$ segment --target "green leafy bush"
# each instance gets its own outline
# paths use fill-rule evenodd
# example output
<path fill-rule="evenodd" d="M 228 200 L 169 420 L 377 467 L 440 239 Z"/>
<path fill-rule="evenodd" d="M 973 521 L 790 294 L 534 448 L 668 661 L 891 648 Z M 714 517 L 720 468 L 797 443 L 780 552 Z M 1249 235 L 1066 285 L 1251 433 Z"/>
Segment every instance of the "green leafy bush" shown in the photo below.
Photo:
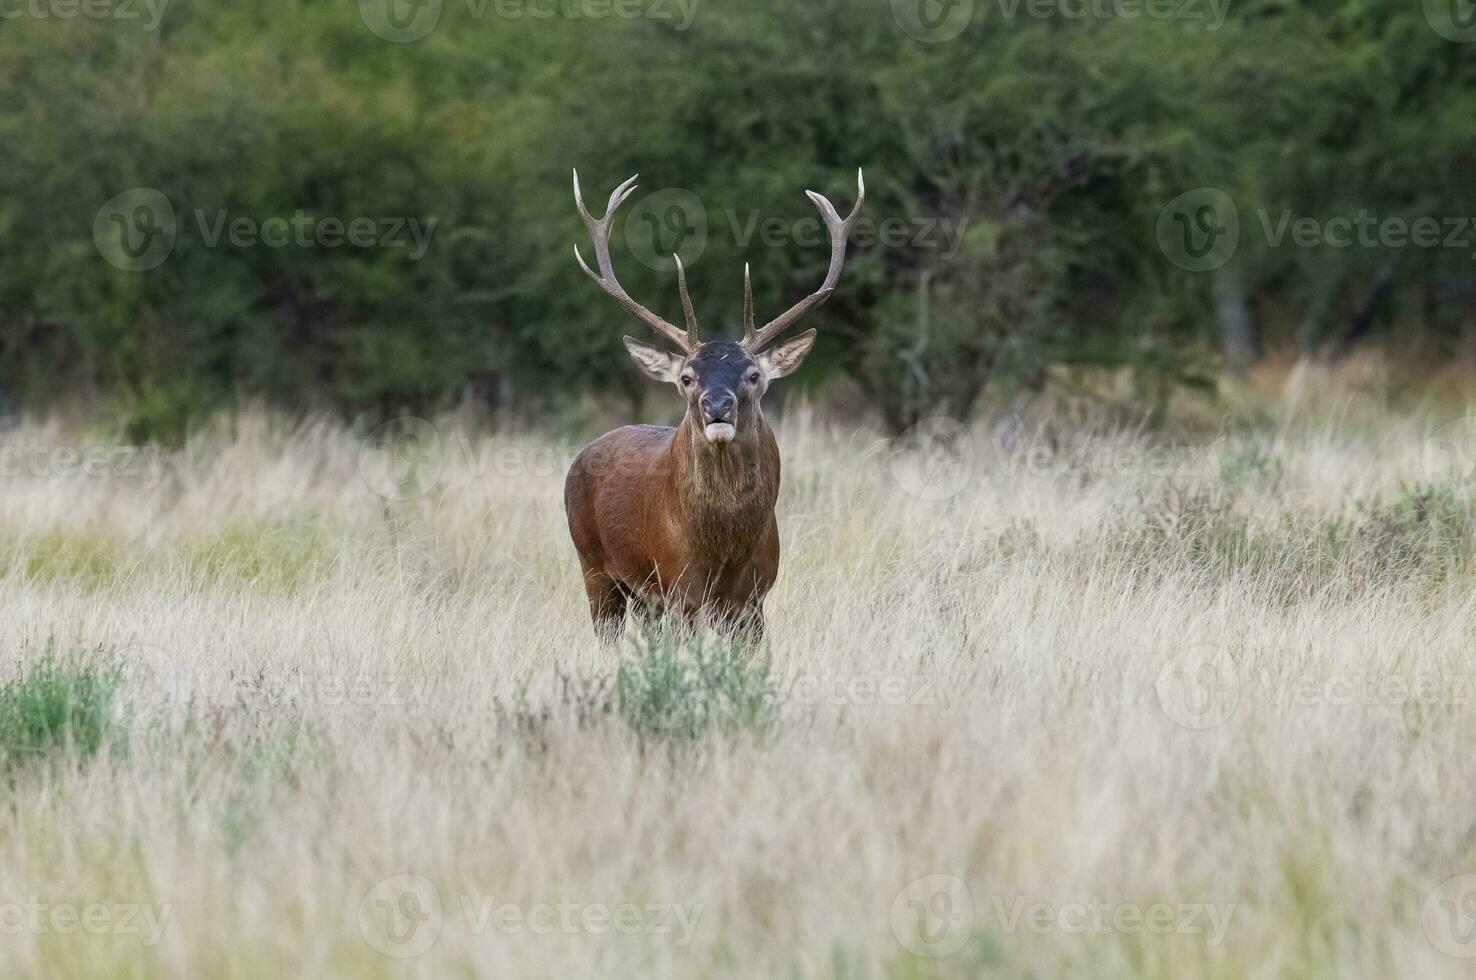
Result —
<path fill-rule="evenodd" d="M 32 662 L 19 677 L 0 686 L 0 770 L 12 771 L 41 760 L 64 756 L 81 761 L 88 760 L 118 736 L 120 667 L 86 657 L 61 657 L 49 649 L 43 657 Z"/>
<path fill-rule="evenodd" d="M 621 662 L 616 683 L 619 716 L 642 737 L 694 740 L 710 734 L 763 730 L 778 720 L 778 692 L 770 673 L 768 659 L 752 657 L 738 640 L 704 634 L 685 636 L 675 630 L 636 634 Z"/>

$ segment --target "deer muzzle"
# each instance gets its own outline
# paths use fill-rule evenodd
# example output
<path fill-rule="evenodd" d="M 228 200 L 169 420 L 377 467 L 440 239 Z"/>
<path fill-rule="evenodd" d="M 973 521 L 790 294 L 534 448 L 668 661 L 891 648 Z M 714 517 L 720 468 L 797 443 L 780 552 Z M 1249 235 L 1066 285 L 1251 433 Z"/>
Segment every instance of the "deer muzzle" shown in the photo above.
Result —
<path fill-rule="evenodd" d="M 700 406 L 703 418 L 705 434 L 710 443 L 729 443 L 736 435 L 735 423 L 737 404 L 737 398 L 729 391 L 712 391 L 703 394 L 700 401 Z"/>

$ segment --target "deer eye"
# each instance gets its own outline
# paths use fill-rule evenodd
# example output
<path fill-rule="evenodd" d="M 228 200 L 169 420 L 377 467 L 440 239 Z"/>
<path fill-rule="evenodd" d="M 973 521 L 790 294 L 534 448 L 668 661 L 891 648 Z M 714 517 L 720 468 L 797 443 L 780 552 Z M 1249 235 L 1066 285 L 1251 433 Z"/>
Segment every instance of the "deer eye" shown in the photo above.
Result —
<path fill-rule="evenodd" d="M 693 382 L 692 376 L 684 373 L 680 378 L 680 384 L 685 388 L 690 386 Z"/>
<path fill-rule="evenodd" d="M 750 373 L 748 379 L 751 384 L 757 384 L 761 380 L 761 376 L 757 371 Z"/>

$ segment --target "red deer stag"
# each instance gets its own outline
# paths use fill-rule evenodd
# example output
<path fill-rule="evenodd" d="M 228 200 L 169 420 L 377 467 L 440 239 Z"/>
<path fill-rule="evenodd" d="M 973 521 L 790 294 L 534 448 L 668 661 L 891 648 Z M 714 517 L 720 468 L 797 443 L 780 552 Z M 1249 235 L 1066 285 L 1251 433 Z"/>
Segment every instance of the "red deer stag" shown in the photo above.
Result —
<path fill-rule="evenodd" d="M 825 197 L 807 190 L 827 225 L 831 247 L 829 270 L 820 288 L 762 327 L 755 329 L 751 286 L 745 266 L 743 340 L 701 342 L 680 258 L 675 265 L 686 326 L 684 331 L 637 303 L 619 284 L 612 266 L 608 242 L 616 209 L 635 189 L 635 175 L 614 190 L 603 218 L 595 219 L 584 205 L 576 170 L 574 177 L 575 202 L 590 232 L 599 272 L 591 270 L 575 245 L 579 266 L 618 304 L 682 350 L 679 355 L 623 337 L 625 347 L 638 366 L 653 379 L 674 384 L 686 403 L 686 415 L 679 426 L 631 425 L 611 431 L 585 447 L 572 464 L 565 484 L 565 504 L 571 537 L 577 550 L 596 633 L 608 640 L 618 636 L 628 604 L 648 612 L 671 611 L 691 623 L 703 618 L 758 640 L 763 632 L 762 604 L 777 575 L 780 549 L 775 510 L 780 481 L 780 453 L 759 406 L 768 384 L 793 372 L 813 347 L 816 332 L 813 328 L 767 351 L 777 337 L 833 292 L 842 271 L 849 232 L 865 197 L 860 170 L 856 206 L 844 220 Z"/>

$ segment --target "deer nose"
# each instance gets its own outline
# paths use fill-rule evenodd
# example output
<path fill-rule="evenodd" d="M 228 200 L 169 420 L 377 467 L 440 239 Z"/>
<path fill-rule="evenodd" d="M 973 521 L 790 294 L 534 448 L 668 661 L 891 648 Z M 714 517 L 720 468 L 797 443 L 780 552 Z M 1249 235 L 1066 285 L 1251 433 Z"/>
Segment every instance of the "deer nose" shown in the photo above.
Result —
<path fill-rule="evenodd" d="M 736 398 L 731 392 L 722 391 L 704 393 L 701 400 L 701 404 L 705 417 L 705 422 L 718 422 L 731 421 L 736 402 Z"/>

